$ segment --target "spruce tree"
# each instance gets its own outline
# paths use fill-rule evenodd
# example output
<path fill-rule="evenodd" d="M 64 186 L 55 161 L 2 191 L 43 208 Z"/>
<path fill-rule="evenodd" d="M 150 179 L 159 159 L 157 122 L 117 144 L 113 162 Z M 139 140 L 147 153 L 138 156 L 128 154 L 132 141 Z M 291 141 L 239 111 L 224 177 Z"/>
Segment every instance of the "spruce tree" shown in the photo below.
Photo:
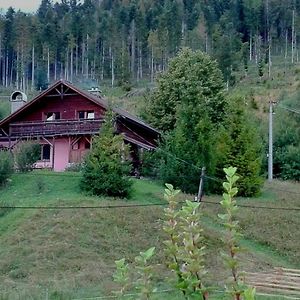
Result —
<path fill-rule="evenodd" d="M 94 137 L 92 143 L 92 149 L 86 157 L 83 168 L 83 176 L 81 182 L 81 188 L 95 195 L 99 195 L 119 197 L 128 197 L 130 193 L 132 184 L 129 177 L 130 170 L 130 166 L 126 158 L 128 148 L 124 144 L 122 136 L 115 134 L 113 125 L 114 119 L 112 113 L 108 112 L 99 134 L 99 136 Z"/>
<path fill-rule="evenodd" d="M 261 175 L 262 157 L 262 143 L 261 138 L 253 120 L 246 114 L 245 105 L 242 98 L 235 97 L 230 99 L 230 109 L 228 113 L 228 117 L 223 130 L 222 135 L 220 132 L 218 143 L 223 145 L 219 152 L 218 173 L 224 167 L 228 167 L 232 165 L 236 166 L 238 170 L 239 180 L 237 184 L 239 191 L 239 195 L 244 196 L 256 196 L 260 191 L 261 186 L 263 182 Z"/>

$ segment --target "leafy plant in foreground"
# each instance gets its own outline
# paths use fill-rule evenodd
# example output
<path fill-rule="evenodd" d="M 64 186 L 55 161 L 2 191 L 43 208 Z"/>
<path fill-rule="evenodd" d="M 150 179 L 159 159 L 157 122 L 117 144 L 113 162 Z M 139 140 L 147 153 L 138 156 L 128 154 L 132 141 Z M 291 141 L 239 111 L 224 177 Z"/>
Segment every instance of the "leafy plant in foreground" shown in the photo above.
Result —
<path fill-rule="evenodd" d="M 185 300 L 194 299 L 208 300 L 210 295 L 208 293 L 209 289 L 204 284 L 205 276 L 207 272 L 205 268 L 205 253 L 204 238 L 202 233 L 200 203 L 188 201 L 179 209 L 179 203 L 176 196 L 180 193 L 180 190 L 175 190 L 172 185 L 166 183 L 165 198 L 169 204 L 165 210 L 165 219 L 163 229 L 169 238 L 164 242 L 167 266 L 175 277 L 175 286 L 182 294 Z M 227 286 L 224 294 L 231 295 L 233 300 L 255 300 L 255 289 L 247 286 L 243 283 L 242 274 L 238 268 L 239 264 L 237 255 L 241 252 L 239 241 L 240 236 L 238 222 L 235 218 L 235 213 L 237 209 L 236 201 L 233 197 L 237 195 L 238 190 L 235 186 L 236 182 L 239 178 L 236 174 L 236 168 L 230 167 L 224 169 L 227 181 L 222 184 L 225 190 L 221 204 L 225 211 L 225 214 L 218 214 L 226 230 L 223 240 L 225 246 L 228 251 L 221 253 L 226 266 L 232 275 L 232 282 Z M 125 292 L 135 288 L 138 292 L 138 296 L 133 299 L 150 299 L 151 295 L 156 291 L 152 283 L 153 267 L 148 264 L 148 260 L 154 255 L 154 248 L 150 248 L 145 252 L 140 252 L 140 254 L 135 260 L 135 265 L 132 271 L 136 278 L 129 276 L 130 270 L 124 259 L 116 261 L 117 270 L 114 276 L 115 281 L 121 285 L 121 289 L 114 293 L 121 298 L 125 297 L 129 299 Z"/>
<path fill-rule="evenodd" d="M 156 289 L 152 286 L 153 268 L 149 263 L 149 261 L 154 254 L 155 250 L 154 246 L 146 251 L 141 253 L 135 257 L 135 264 L 131 273 L 129 267 L 124 258 L 117 261 L 115 261 L 116 267 L 116 271 L 113 276 L 115 282 L 119 283 L 121 288 L 113 293 L 119 298 L 117 299 L 132 299 L 130 294 L 126 294 L 130 289 L 134 289 L 138 292 L 134 295 L 134 299 L 148 300 Z"/>
<path fill-rule="evenodd" d="M 201 217 L 200 211 L 199 209 L 200 203 L 187 201 L 178 212 L 177 208 L 178 204 L 176 200 L 176 196 L 180 191 L 174 189 L 172 185 L 166 184 L 167 188 L 165 190 L 165 198 L 169 203 L 169 207 L 165 209 L 165 214 L 166 220 L 163 228 L 169 238 L 164 243 L 166 247 L 167 265 L 176 275 L 177 279 L 176 287 L 181 290 L 185 298 L 189 300 L 189 296 L 199 296 L 200 294 L 202 299 L 208 299 L 207 292 L 203 283 L 203 278 L 206 273 L 204 262 L 204 250 L 202 230 L 200 221 Z"/>
<path fill-rule="evenodd" d="M 235 214 L 238 209 L 234 196 L 236 196 L 238 192 L 238 188 L 235 186 L 237 181 L 239 178 L 236 174 L 237 168 L 231 167 L 227 168 L 223 168 L 226 175 L 227 182 L 222 183 L 226 193 L 223 193 L 223 199 L 220 203 L 224 210 L 225 210 L 225 214 L 220 214 L 218 215 L 222 222 L 226 230 L 226 233 L 223 239 L 223 241 L 228 251 L 229 252 L 222 252 L 221 254 L 225 263 L 225 266 L 230 270 L 233 279 L 230 287 L 226 287 L 228 293 L 232 295 L 234 300 L 240 300 L 244 298 L 248 300 L 254 299 L 255 291 L 250 288 L 246 288 L 241 279 L 242 275 L 238 269 L 238 265 L 239 265 L 237 256 L 242 250 L 239 244 L 239 240 L 241 236 L 238 229 L 239 229 L 238 222 L 235 218 Z"/>

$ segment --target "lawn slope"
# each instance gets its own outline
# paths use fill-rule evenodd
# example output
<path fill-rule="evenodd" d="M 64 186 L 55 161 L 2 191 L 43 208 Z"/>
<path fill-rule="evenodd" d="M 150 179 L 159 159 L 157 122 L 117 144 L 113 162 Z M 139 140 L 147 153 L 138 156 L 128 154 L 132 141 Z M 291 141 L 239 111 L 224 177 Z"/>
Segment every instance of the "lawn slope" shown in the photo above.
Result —
<path fill-rule="evenodd" d="M 161 282 L 166 274 L 163 264 L 164 256 L 161 250 L 164 237 L 161 229 L 163 214 L 163 206 L 93 209 L 26 209 L 2 210 L 0 220 L 0 299 L 68 299 L 90 297 L 108 294 L 113 289 L 112 276 L 115 260 L 125 256 L 131 262 L 137 254 L 151 246 L 156 246 L 158 254 L 154 261 L 162 264 L 157 271 L 157 280 Z M 26 175 L 16 174 L 6 189 L 1 191 L 1 204 L 10 204 L 22 206 L 76 206 L 129 205 L 141 203 L 162 203 L 163 186 L 147 180 L 135 180 L 134 185 L 135 190 L 130 201 L 92 197 L 80 193 L 78 173 L 66 173 L 37 172 Z M 288 225 L 281 225 L 279 234 L 275 229 L 275 225 L 264 228 L 260 220 L 266 216 L 247 213 L 240 215 L 243 228 L 247 227 L 243 243 L 252 251 L 242 254 L 243 268 L 250 270 L 262 270 L 277 266 L 293 266 L 297 263 L 293 256 L 298 241 L 294 240 L 294 248 L 291 244 L 287 253 L 278 241 L 281 233 L 295 234 Z M 222 248 L 221 236 L 223 229 L 219 227 L 215 215 L 219 206 L 206 204 L 204 210 L 206 221 L 205 232 L 207 248 L 207 258 L 210 280 L 218 280 L 221 284 L 229 274 L 224 272 L 219 252 Z M 261 203 L 276 205 L 282 204 L 277 193 L 273 198 L 273 191 L 266 190 L 266 194 L 261 198 L 253 200 L 241 199 L 245 203 Z M 281 216 L 277 214 L 273 216 L 275 224 Z M 218 201 L 218 197 L 209 197 L 209 201 Z M 293 227 L 299 228 L 299 223 L 291 223 Z"/>

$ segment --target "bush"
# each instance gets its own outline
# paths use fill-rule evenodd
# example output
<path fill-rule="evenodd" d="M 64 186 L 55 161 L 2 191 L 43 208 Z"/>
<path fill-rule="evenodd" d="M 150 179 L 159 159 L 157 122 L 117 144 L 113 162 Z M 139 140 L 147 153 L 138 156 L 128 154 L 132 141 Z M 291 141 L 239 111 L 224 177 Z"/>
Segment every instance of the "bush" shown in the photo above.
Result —
<path fill-rule="evenodd" d="M 16 165 L 19 171 L 22 172 L 28 172 L 32 170 L 33 170 L 33 166 L 36 161 L 39 160 L 40 156 L 40 145 L 36 143 L 32 142 L 24 142 L 19 145 L 16 150 L 15 155 Z"/>
<path fill-rule="evenodd" d="M 83 177 L 81 181 L 81 188 L 95 195 L 100 195 L 122 197 L 128 197 L 130 193 L 132 184 L 129 177 L 130 171 L 130 164 L 125 160 L 127 148 L 123 146 L 123 138 L 119 135 L 114 135 L 114 130 L 112 120 L 112 114 L 109 113 L 103 126 L 100 132 L 100 136 L 94 138 L 92 144 L 92 149 L 86 157 L 83 166 Z"/>
<path fill-rule="evenodd" d="M 68 166 L 65 170 L 65 171 L 72 172 L 80 172 L 82 170 L 83 166 L 81 162 L 77 163 L 73 163 Z"/>
<path fill-rule="evenodd" d="M 2 186 L 6 184 L 8 178 L 12 175 L 13 171 L 13 160 L 12 156 L 10 152 L 0 151 L 0 186 Z"/>

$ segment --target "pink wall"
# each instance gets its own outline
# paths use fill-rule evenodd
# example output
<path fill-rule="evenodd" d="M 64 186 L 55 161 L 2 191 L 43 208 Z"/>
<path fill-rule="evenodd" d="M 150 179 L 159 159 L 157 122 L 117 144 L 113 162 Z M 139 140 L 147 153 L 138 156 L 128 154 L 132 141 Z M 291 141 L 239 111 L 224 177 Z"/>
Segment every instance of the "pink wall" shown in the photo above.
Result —
<path fill-rule="evenodd" d="M 69 160 L 69 139 L 67 138 L 58 138 L 60 139 L 55 139 L 54 150 L 54 171 L 64 171 L 67 166 L 68 166 Z"/>

